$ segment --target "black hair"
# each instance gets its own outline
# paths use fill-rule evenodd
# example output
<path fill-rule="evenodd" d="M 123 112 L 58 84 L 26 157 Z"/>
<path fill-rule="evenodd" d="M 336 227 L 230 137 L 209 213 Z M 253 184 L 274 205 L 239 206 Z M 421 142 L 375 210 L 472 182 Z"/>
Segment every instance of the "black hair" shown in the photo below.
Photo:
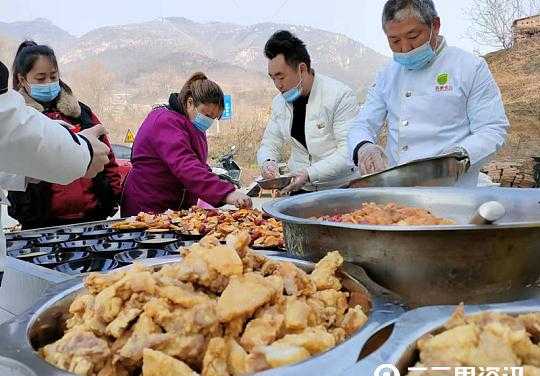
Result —
<path fill-rule="evenodd" d="M 224 109 L 224 95 L 222 90 L 218 84 L 211 80 L 209 80 L 205 74 L 201 72 L 196 72 L 190 77 L 181 90 L 180 93 L 172 93 L 169 98 L 169 107 L 175 111 L 187 116 L 187 103 L 189 98 L 192 98 L 195 106 L 202 104 L 216 104 L 222 113 Z"/>
<path fill-rule="evenodd" d="M 45 45 L 38 45 L 35 41 L 27 40 L 22 42 L 18 48 L 13 64 L 12 75 L 13 90 L 19 90 L 22 85 L 18 76 L 26 76 L 31 71 L 39 57 L 42 56 L 46 57 L 56 68 L 58 71 L 58 65 L 55 53 L 54 53 L 53 49 Z M 60 86 L 69 93 L 71 94 L 72 90 L 67 84 L 60 80 Z"/>
<path fill-rule="evenodd" d="M 304 42 L 288 31 L 284 30 L 281 30 L 274 33 L 266 43 L 264 49 L 264 54 L 268 59 L 272 59 L 282 53 L 287 64 L 294 69 L 298 68 L 300 63 L 304 63 L 307 65 L 308 71 L 311 71 L 311 59 Z"/>

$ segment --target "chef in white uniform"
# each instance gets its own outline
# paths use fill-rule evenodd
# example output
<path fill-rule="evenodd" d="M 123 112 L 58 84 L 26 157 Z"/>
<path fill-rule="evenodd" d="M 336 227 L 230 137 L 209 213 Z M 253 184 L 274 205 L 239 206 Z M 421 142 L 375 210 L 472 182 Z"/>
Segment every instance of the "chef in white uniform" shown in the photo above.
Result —
<path fill-rule="evenodd" d="M 394 55 L 393 59 L 378 76 L 375 83 L 369 90 L 366 101 L 350 128 L 348 140 L 350 154 L 362 175 L 374 173 L 390 167 L 417 159 L 440 155 L 450 151 L 460 152 L 469 160 L 470 168 L 457 184 L 461 186 L 477 186 L 479 169 L 504 145 L 509 126 L 498 87 L 485 60 L 458 48 L 449 46 L 439 34 L 441 23 L 432 0 L 388 0 L 385 5 L 382 19 L 383 27 Z M 388 126 L 386 151 L 376 144 L 379 133 L 386 121 Z"/>

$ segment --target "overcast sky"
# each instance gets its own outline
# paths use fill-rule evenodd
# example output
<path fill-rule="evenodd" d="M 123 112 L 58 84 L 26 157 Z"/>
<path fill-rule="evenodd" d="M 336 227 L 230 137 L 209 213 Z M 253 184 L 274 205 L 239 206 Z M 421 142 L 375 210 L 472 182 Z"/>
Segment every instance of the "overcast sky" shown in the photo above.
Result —
<path fill-rule="evenodd" d="M 0 21 L 7 22 L 29 20 L 40 17 L 49 19 L 58 26 L 77 36 L 97 27 L 146 21 L 162 17 L 179 16 L 202 22 L 213 21 L 230 22 L 247 25 L 264 22 L 274 22 L 306 25 L 326 30 L 345 34 L 386 55 L 390 55 L 390 51 L 380 25 L 381 12 L 385 0 L 214 0 L 24 0 L 0 0 Z M 467 4 L 468 0 L 434 0 L 442 21 L 442 33 L 446 36 L 449 43 L 472 52 L 477 46 L 465 37 L 468 22 L 463 16 L 463 9 Z M 481 48 L 482 53 L 489 51 Z"/>

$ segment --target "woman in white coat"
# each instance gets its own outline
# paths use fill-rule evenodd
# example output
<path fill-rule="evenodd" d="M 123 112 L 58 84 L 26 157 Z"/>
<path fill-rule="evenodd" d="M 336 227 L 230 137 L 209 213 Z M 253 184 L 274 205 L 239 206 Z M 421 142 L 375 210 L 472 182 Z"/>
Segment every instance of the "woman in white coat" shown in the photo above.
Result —
<path fill-rule="evenodd" d="M 67 184 L 81 177 L 91 178 L 101 171 L 108 162 L 109 148 L 97 138 L 106 133 L 103 127 L 95 127 L 77 135 L 63 127 L 59 127 L 57 123 L 32 108 L 26 106 L 24 99 L 20 94 L 12 90 L 8 90 L 9 69 L 0 61 L 0 205 L 8 204 L 2 190 L 7 189 L 24 189 L 29 178 L 62 184 Z M 4 270 L 5 254 L 5 241 L 0 218 L 0 276 Z"/>
<path fill-rule="evenodd" d="M 365 104 L 351 127 L 349 135 L 349 152 L 362 175 L 377 172 L 387 167 L 405 163 L 412 160 L 440 155 L 449 151 L 459 151 L 469 158 L 470 169 L 457 184 L 463 186 L 477 186 L 480 167 L 504 145 L 509 126 L 499 90 L 484 60 L 458 48 L 447 46 L 446 41 L 439 33 L 441 23 L 432 0 L 388 0 L 383 11 L 383 26 L 395 59 L 385 67 L 369 91 Z M 377 137 L 386 120 L 388 124 L 388 137 L 385 151 L 376 144 Z"/>

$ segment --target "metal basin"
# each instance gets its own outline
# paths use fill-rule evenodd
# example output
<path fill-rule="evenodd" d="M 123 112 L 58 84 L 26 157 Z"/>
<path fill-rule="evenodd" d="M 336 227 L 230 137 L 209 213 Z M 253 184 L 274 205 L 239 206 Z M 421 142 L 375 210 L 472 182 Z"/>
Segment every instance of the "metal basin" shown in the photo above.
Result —
<path fill-rule="evenodd" d="M 41 376 L 66 376 L 72 374 L 54 367 L 40 357 L 34 350 L 58 339 L 63 335 L 68 309 L 74 298 L 85 290 L 80 277 L 57 286 L 49 292 L 31 309 L 25 313 L 0 326 L 0 354 L 20 362 Z M 367 289 L 350 273 L 358 274 L 362 279 L 362 269 L 352 265 L 345 265 L 341 272 L 344 286 L 351 292 L 357 291 L 369 297 L 371 307 L 368 321 L 356 334 L 340 345 L 326 352 L 294 365 L 266 371 L 259 374 L 267 376 L 288 375 L 294 376 L 311 373 L 315 374 L 338 375 L 344 370 L 354 365 L 365 341 L 385 323 L 398 317 L 404 312 L 403 308 L 395 304 L 384 294 L 384 290 L 371 283 L 372 289 Z M 290 261 L 305 270 L 311 270 L 314 266 L 310 262 L 277 256 L 280 253 L 270 252 L 264 252 L 266 256 L 277 260 Z M 144 265 L 157 266 L 179 261 L 177 256 L 170 256 L 165 258 L 145 260 Z"/>
<path fill-rule="evenodd" d="M 375 282 L 400 295 L 412 306 L 442 304 L 504 302 L 535 296 L 539 291 L 530 287 L 540 279 L 540 190 L 532 189 L 481 188 L 475 189 L 442 188 L 367 188 L 325 191 L 287 198 L 265 204 L 263 208 L 267 213 L 283 221 L 286 247 L 292 255 L 314 261 L 320 259 L 330 250 L 340 250 L 346 260 L 361 265 Z M 390 226 L 360 225 L 322 221 L 310 218 L 331 214 L 350 212 L 359 208 L 363 202 L 387 203 L 391 202 L 428 209 L 435 215 L 455 220 L 457 225 L 433 226 Z M 488 201 L 499 201 L 505 206 L 507 214 L 495 225 L 469 225 L 469 220 L 481 204 Z"/>
<path fill-rule="evenodd" d="M 392 333 L 387 341 L 375 352 L 344 373 L 348 375 L 373 375 L 376 368 L 384 364 L 393 365 L 398 369 L 401 375 L 407 374 L 407 369 L 414 366 L 418 359 L 419 352 L 416 347 L 417 340 L 429 333 L 437 333 L 450 318 L 456 307 L 452 306 L 433 306 L 420 308 L 406 313 L 396 320 Z M 503 304 L 481 305 L 465 306 L 465 314 L 470 315 L 490 311 L 504 313 L 511 315 L 517 315 L 531 313 L 540 311 L 540 298 Z"/>

